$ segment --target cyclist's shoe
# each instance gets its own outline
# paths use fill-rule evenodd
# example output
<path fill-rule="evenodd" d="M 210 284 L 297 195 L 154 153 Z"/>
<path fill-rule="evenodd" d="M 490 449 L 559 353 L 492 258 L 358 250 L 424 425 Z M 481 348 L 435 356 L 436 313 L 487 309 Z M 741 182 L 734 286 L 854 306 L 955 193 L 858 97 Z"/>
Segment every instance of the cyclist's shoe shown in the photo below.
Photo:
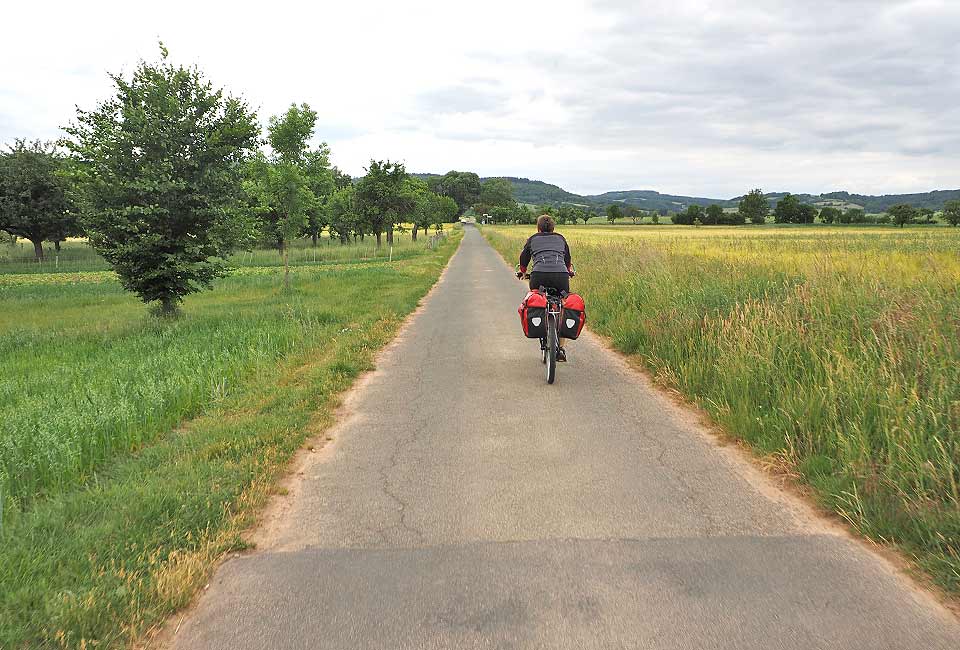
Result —
<path fill-rule="evenodd" d="M 565 362 L 567 361 L 565 349 L 563 347 L 559 347 L 557 353 L 557 361 L 560 362 Z"/>

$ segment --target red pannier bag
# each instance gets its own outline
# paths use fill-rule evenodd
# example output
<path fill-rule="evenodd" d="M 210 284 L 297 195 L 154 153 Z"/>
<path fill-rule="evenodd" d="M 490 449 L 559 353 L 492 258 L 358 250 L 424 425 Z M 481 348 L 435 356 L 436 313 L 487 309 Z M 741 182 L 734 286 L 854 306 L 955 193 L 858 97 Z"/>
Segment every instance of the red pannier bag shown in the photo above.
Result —
<path fill-rule="evenodd" d="M 566 339 L 577 339 L 579 336 L 585 324 L 585 304 L 581 296 L 574 293 L 570 293 L 563 299 L 560 329 L 559 336 Z"/>
<path fill-rule="evenodd" d="M 546 309 L 547 303 L 546 296 L 542 294 L 537 290 L 531 290 L 526 296 L 519 307 L 518 311 L 524 333 L 527 338 L 542 338 L 546 336 Z"/>

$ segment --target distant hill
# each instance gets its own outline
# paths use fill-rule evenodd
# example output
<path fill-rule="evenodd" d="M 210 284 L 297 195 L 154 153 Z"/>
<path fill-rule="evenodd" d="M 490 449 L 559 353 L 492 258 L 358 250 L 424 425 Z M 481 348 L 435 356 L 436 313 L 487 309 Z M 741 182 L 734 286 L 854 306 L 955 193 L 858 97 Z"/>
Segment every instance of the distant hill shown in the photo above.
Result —
<path fill-rule="evenodd" d="M 664 194 L 651 190 L 630 190 L 626 191 L 612 191 L 597 195 L 590 195 L 582 197 L 591 204 L 603 206 L 616 202 L 632 205 L 645 210 L 657 210 L 680 211 L 692 204 L 706 206 L 716 203 L 722 207 L 732 207 L 737 204 L 737 200 L 728 200 L 699 197 L 693 197 Z"/>
<path fill-rule="evenodd" d="M 557 205 L 562 203 L 586 205 L 591 203 L 584 197 L 564 190 L 558 186 L 541 181 L 514 177 L 503 177 L 510 181 L 513 186 L 515 200 L 521 203 L 540 205 L 546 204 Z"/>
<path fill-rule="evenodd" d="M 927 208 L 935 210 L 939 210 L 943 208 L 945 202 L 952 200 L 960 200 L 960 189 L 955 190 L 937 190 L 925 193 L 873 196 L 854 194 L 842 191 L 819 195 L 821 199 L 837 199 L 861 205 L 869 213 L 883 212 L 893 205 L 904 203 L 920 208 Z"/>
<path fill-rule="evenodd" d="M 743 196 L 725 199 L 664 194 L 651 190 L 621 190 L 592 195 L 578 195 L 553 184 L 526 178 L 503 176 L 513 184 L 515 198 L 518 202 L 536 205 L 555 205 L 568 204 L 591 208 L 600 211 L 612 203 L 618 202 L 647 210 L 681 211 L 691 204 L 706 206 L 714 203 L 726 208 L 736 207 Z M 947 200 L 960 200 L 960 189 L 952 190 L 939 190 L 923 193 L 882 195 L 878 196 L 854 194 L 844 191 L 838 191 L 816 195 L 802 193 L 797 195 L 802 202 L 821 206 L 830 205 L 841 208 L 860 207 L 868 213 L 883 212 L 893 205 L 904 203 L 914 206 L 940 210 Z M 773 205 L 780 200 L 787 192 L 772 192 L 764 194 Z M 439 175 L 428 173 L 411 174 L 424 179 Z"/>

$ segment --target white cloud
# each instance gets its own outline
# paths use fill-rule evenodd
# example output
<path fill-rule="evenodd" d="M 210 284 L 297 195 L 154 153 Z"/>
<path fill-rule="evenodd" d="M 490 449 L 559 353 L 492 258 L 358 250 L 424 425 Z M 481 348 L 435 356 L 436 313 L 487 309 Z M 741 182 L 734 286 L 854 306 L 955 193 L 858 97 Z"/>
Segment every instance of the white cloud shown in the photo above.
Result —
<path fill-rule="evenodd" d="M 267 3 L 205 3 L 177 1 L 147 7 L 129 2 L 19 3 L 5 9 L 5 38 L 0 41 L 0 142 L 19 137 L 54 138 L 74 114 L 74 105 L 90 107 L 111 93 L 107 72 L 130 71 L 140 57 L 156 58 L 158 38 L 164 40 L 176 61 L 198 64 L 211 80 L 246 98 L 265 119 L 295 101 L 310 103 L 320 114 L 318 137 L 331 143 L 335 163 L 357 175 L 370 157 L 404 159 L 411 170 L 442 172 L 452 168 L 540 178 L 582 193 L 641 187 L 676 193 L 728 197 L 760 185 L 769 190 L 888 192 L 960 187 L 960 80 L 958 76 L 960 7 L 956 2 L 782 0 L 749 6 L 741 2 L 505 2 L 321 2 L 309 7 L 283 0 Z"/>

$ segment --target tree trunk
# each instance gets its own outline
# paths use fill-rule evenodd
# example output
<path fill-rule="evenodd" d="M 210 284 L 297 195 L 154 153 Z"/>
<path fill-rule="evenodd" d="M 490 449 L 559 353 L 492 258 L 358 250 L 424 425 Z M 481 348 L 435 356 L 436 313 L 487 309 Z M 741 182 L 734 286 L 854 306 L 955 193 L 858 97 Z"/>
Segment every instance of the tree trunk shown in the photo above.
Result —
<path fill-rule="evenodd" d="M 381 248 L 382 244 L 382 238 L 381 240 L 382 233 L 378 231 L 378 232 L 374 233 L 376 234 L 376 241 L 377 239 L 376 247 L 377 249 Z"/>
<path fill-rule="evenodd" d="M 289 273 L 288 254 L 288 250 L 286 246 L 283 246 L 282 253 L 284 265 L 284 290 L 289 290 L 290 286 Z"/>
<path fill-rule="evenodd" d="M 36 260 L 40 261 L 44 259 L 44 251 L 42 245 L 42 240 L 31 240 L 34 245 L 35 254 Z"/>
<path fill-rule="evenodd" d="M 316 248 L 318 244 L 318 235 L 316 232 L 312 233 L 312 245 L 315 249 Z"/>
<path fill-rule="evenodd" d="M 417 241 L 418 231 L 418 227 L 416 223 L 413 224 L 412 235 L 412 241 Z"/>
<path fill-rule="evenodd" d="M 387 243 L 392 246 L 393 244 L 393 229 L 392 225 L 388 227 L 387 232 Z"/>
<path fill-rule="evenodd" d="M 278 253 L 283 257 L 285 249 L 285 241 L 283 237 L 278 237 L 277 241 L 277 245 Z"/>
<path fill-rule="evenodd" d="M 54 241 L 55 250 L 58 254 L 61 250 L 61 244 L 60 240 L 56 240 L 57 241 Z"/>
<path fill-rule="evenodd" d="M 163 318 L 172 318 L 178 315 L 179 311 L 178 304 L 178 300 L 176 296 L 169 295 L 161 298 L 159 316 Z"/>

